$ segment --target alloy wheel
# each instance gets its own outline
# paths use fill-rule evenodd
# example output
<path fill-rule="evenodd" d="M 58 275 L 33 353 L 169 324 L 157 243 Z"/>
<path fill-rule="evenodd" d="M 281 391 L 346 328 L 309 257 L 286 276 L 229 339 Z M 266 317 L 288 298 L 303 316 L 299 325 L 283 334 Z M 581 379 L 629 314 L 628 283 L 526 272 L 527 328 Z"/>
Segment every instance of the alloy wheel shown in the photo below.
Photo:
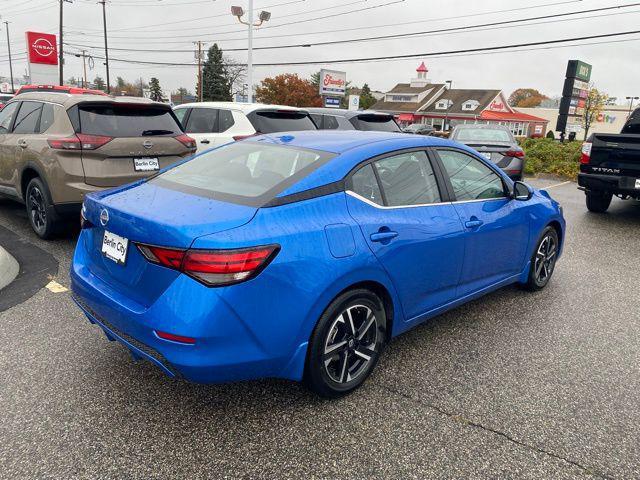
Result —
<path fill-rule="evenodd" d="M 323 358 L 324 370 L 331 380 L 340 384 L 348 383 L 356 379 L 366 371 L 367 367 L 377 354 L 376 349 L 378 337 L 378 320 L 375 314 L 369 307 L 362 305 L 355 305 L 347 308 L 334 319 L 328 331 L 324 345 Z"/>
<path fill-rule="evenodd" d="M 47 217 L 45 200 L 41 190 L 36 186 L 34 186 L 30 189 L 28 199 L 29 207 L 29 211 L 34 228 L 39 232 L 43 231 L 46 226 Z"/>
<path fill-rule="evenodd" d="M 548 281 L 553 271 L 555 265 L 557 254 L 557 243 L 553 235 L 547 234 L 540 243 L 536 254 L 534 267 L 535 279 L 538 284 L 543 285 Z"/>

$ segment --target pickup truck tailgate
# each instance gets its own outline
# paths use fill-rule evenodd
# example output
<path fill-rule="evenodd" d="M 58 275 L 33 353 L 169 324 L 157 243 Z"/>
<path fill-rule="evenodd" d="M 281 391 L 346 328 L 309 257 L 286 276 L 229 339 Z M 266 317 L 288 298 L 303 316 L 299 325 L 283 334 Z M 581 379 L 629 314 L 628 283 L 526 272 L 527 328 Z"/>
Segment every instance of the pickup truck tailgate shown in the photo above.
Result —
<path fill-rule="evenodd" d="M 588 164 L 581 164 L 581 173 L 613 174 L 623 176 L 640 177 L 640 135 L 636 134 L 594 134 L 591 139 L 591 154 Z"/>

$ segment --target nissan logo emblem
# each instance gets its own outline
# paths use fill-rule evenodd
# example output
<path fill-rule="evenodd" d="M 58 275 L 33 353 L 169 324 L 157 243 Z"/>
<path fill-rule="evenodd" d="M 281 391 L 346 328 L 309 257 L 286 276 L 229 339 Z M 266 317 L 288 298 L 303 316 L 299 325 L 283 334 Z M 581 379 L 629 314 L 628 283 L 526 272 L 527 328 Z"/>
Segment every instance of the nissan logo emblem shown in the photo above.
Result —
<path fill-rule="evenodd" d="M 106 226 L 109 220 L 109 215 L 108 210 L 104 209 L 102 209 L 100 213 L 100 217 L 99 217 L 101 225 L 104 226 Z"/>
<path fill-rule="evenodd" d="M 143 143 L 144 148 L 149 149 L 153 147 L 153 142 L 149 140 L 145 140 Z"/>

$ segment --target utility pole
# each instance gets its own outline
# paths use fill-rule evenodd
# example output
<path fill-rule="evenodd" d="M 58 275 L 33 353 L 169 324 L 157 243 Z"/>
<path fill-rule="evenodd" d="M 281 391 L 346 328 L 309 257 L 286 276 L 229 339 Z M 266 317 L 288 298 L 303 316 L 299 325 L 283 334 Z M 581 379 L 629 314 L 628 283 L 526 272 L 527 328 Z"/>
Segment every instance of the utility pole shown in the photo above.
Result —
<path fill-rule="evenodd" d="M 449 130 L 448 125 L 449 122 L 448 117 L 449 110 L 450 108 L 449 99 L 447 99 L 447 106 L 445 114 L 445 119 L 443 127 L 443 131 L 447 131 Z M 451 89 L 452 87 L 452 80 L 448 80 L 444 83 L 448 84 L 449 88 L 448 87 L 447 91 Z"/>
<path fill-rule="evenodd" d="M 7 43 L 9 62 L 10 73 L 10 77 L 12 93 L 15 93 L 12 66 L 12 61 L 11 52 L 9 30 L 8 21 L 4 21 L 3 23 L 5 24 L 6 28 Z"/>
<path fill-rule="evenodd" d="M 63 10 L 64 0 L 59 0 L 59 53 L 58 51 L 59 59 L 59 84 L 61 87 L 64 83 L 64 68 L 63 61 L 64 63 L 63 48 Z"/>
<path fill-rule="evenodd" d="M 104 38 L 105 54 L 106 78 L 106 83 L 107 93 L 110 93 L 110 83 L 109 66 L 108 45 L 107 34 L 106 11 L 106 0 L 102 0 L 97 3 L 102 3 L 103 17 Z"/>
<path fill-rule="evenodd" d="M 83 88 L 87 88 L 87 83 L 88 85 L 87 78 L 86 59 L 86 50 L 82 50 L 83 66 Z"/>
<path fill-rule="evenodd" d="M 198 91 L 197 93 L 198 101 L 201 102 L 203 101 L 203 86 L 202 81 L 203 83 L 202 66 L 202 41 L 197 41 L 198 49 L 197 53 L 198 67 Z"/>

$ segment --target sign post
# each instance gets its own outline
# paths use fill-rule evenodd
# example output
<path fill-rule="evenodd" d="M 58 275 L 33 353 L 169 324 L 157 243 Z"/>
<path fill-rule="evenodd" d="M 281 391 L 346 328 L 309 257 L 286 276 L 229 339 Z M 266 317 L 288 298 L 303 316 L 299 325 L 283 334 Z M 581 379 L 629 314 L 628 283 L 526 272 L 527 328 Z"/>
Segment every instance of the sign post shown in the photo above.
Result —
<path fill-rule="evenodd" d="M 30 82 L 33 84 L 57 84 L 58 80 L 58 52 L 56 35 L 52 34 L 33 32 L 26 32 L 27 54 Z"/>
<path fill-rule="evenodd" d="M 340 99 L 346 95 L 346 72 L 336 71 L 323 69 L 320 71 L 319 86 L 319 93 L 323 100 L 323 105 L 328 108 L 340 108 Z"/>
<path fill-rule="evenodd" d="M 582 129 L 582 118 L 584 114 L 584 108 L 589 92 L 589 83 L 591 76 L 592 66 L 584 62 L 577 60 L 571 60 L 568 62 L 562 97 L 560 104 L 559 114 L 556 126 L 556 130 L 561 132 L 561 142 L 563 142 L 567 132 L 579 133 Z"/>

